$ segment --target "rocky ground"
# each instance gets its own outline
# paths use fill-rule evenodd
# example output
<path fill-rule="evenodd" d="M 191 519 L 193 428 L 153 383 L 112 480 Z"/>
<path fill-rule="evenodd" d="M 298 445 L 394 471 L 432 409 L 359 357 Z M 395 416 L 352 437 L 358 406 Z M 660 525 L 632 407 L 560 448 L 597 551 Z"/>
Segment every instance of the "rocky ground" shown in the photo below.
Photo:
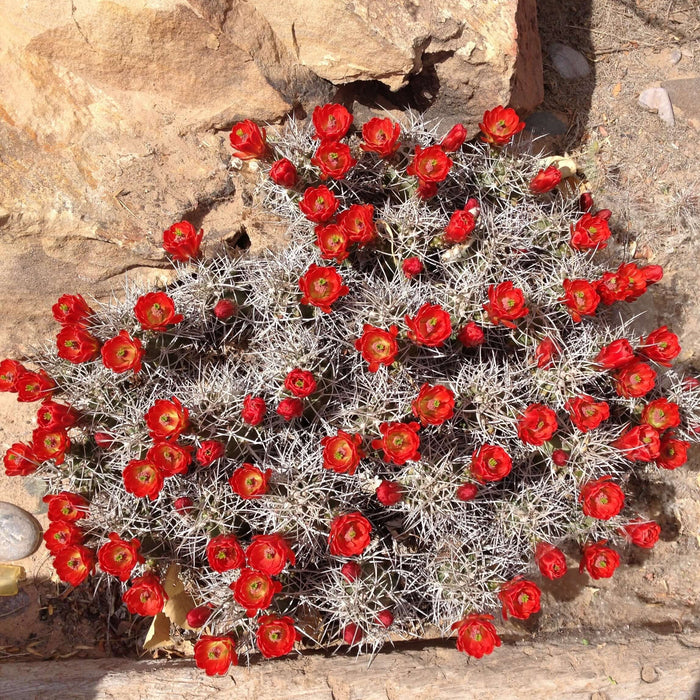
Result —
<path fill-rule="evenodd" d="M 665 266 L 665 277 L 644 302 L 647 315 L 642 321 L 649 329 L 665 321 L 680 336 L 683 352 L 680 358 L 690 372 L 700 370 L 700 324 L 696 301 L 700 252 L 700 177 L 697 166 L 700 155 L 700 12 L 692 0 L 540 0 L 539 18 L 545 65 L 545 102 L 527 122 L 535 133 L 548 133 L 543 141 L 549 148 L 573 154 L 590 182 L 598 205 L 612 209 L 615 234 L 633 248 L 635 257 Z M 696 451 L 688 467 L 662 474 L 652 483 L 640 483 L 637 497 L 650 502 L 663 529 L 662 539 L 652 552 L 628 551 L 625 563 L 612 579 L 594 582 L 574 572 L 544 588 L 543 612 L 528 622 L 509 627 L 508 639 L 529 639 L 568 630 L 585 646 L 593 631 L 622 631 L 633 640 L 645 630 L 664 635 L 692 630 L 700 619 L 700 465 Z M 46 552 L 42 550 L 22 563 L 28 573 L 21 599 L 0 598 L 0 658 L 28 659 L 138 652 L 139 623 L 115 615 L 108 623 L 103 605 L 90 600 L 89 590 L 67 599 L 50 576 Z M 0 396 L 0 442 L 5 446 L 30 434 L 33 408 L 15 405 L 9 396 Z M 32 487 L 0 476 L 2 497 L 40 515 L 41 503 Z M 672 105 L 673 124 L 661 90 L 652 96 L 661 113 L 651 112 L 639 103 L 639 95 L 651 87 L 664 87 Z"/>

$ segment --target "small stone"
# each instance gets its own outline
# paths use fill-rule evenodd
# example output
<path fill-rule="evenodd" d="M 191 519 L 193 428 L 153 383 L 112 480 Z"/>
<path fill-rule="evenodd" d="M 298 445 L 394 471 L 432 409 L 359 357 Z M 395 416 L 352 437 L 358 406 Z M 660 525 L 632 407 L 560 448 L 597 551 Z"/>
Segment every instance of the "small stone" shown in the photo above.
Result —
<path fill-rule="evenodd" d="M 653 666 L 649 665 L 644 665 L 641 670 L 641 677 L 644 682 L 648 683 L 652 683 L 658 680 L 658 674 L 656 670 Z"/>
<path fill-rule="evenodd" d="M 571 80 L 585 77 L 590 74 L 591 69 L 587 59 L 578 51 L 569 46 L 559 43 L 554 43 L 549 46 L 549 55 L 556 70 L 562 77 Z"/>
<path fill-rule="evenodd" d="M 681 61 L 682 57 L 682 53 L 679 49 L 675 49 L 671 52 L 670 57 L 670 61 L 671 65 L 676 65 Z"/>
<path fill-rule="evenodd" d="M 638 100 L 640 105 L 650 110 L 658 113 L 660 119 L 669 126 L 674 126 L 675 122 L 672 105 L 667 91 L 662 87 L 652 87 L 645 90 L 641 93 Z"/>
<path fill-rule="evenodd" d="M 525 119 L 526 129 L 537 135 L 546 135 L 559 136 L 567 133 L 568 127 L 566 123 L 550 112 L 544 111 L 536 112 L 529 116 Z"/>
<path fill-rule="evenodd" d="M 0 502 L 0 561 L 5 562 L 17 561 L 31 555 L 37 550 L 41 541 L 42 529 L 37 520 L 31 515 L 19 507 L 6 502 Z"/>

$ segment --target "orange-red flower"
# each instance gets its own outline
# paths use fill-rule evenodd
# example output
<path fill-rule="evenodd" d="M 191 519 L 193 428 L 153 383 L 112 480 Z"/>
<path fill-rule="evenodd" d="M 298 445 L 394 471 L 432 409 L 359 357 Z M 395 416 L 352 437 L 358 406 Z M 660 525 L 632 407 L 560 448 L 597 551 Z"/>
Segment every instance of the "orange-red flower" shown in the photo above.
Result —
<path fill-rule="evenodd" d="M 16 383 L 20 375 L 27 371 L 19 362 L 11 359 L 5 359 L 0 362 L 0 392 L 17 392 Z"/>
<path fill-rule="evenodd" d="M 677 427 L 681 421 L 679 407 L 676 403 L 670 402 L 665 398 L 659 398 L 648 403 L 644 408 L 640 419 L 642 423 L 646 423 L 652 426 L 661 432 L 669 428 Z"/>
<path fill-rule="evenodd" d="M 514 618 L 521 619 L 527 619 L 533 614 L 539 612 L 541 592 L 537 585 L 533 582 L 519 577 L 516 578 L 504 584 L 499 591 L 498 596 L 502 604 L 502 611 L 503 619 L 507 620 L 509 615 Z"/>
<path fill-rule="evenodd" d="M 517 429 L 519 438 L 524 442 L 531 445 L 540 446 L 549 440 L 554 434 L 558 427 L 556 413 L 551 409 L 541 404 L 533 404 L 528 406 L 518 419 L 518 424 Z"/>
<path fill-rule="evenodd" d="M 583 395 L 569 399 L 566 403 L 564 407 L 569 414 L 574 425 L 582 432 L 587 432 L 598 427 L 602 421 L 608 419 L 610 414 L 608 405 L 606 401 L 596 402 L 594 398 L 588 395 Z"/>
<path fill-rule="evenodd" d="M 455 152 L 460 149 L 467 137 L 467 131 L 463 124 L 457 122 L 443 138 L 439 144 L 445 152 Z"/>
<path fill-rule="evenodd" d="M 368 370 L 371 372 L 376 372 L 382 364 L 387 366 L 391 365 L 395 361 L 398 350 L 398 346 L 396 342 L 396 337 L 398 333 L 398 328 L 392 325 L 387 331 L 368 324 L 363 325 L 363 333 L 361 337 L 355 341 L 355 348 L 361 353 L 363 358 L 369 363 Z"/>
<path fill-rule="evenodd" d="M 201 466 L 210 466 L 211 464 L 225 455 L 226 447 L 222 442 L 215 440 L 205 440 L 201 442 L 196 454 L 196 458 Z"/>
<path fill-rule="evenodd" d="M 595 360 L 595 363 L 607 370 L 618 369 L 626 365 L 636 358 L 628 339 L 622 338 L 602 347 Z"/>
<path fill-rule="evenodd" d="M 297 170 L 293 163 L 288 158 L 282 158 L 272 164 L 269 174 L 271 180 L 278 185 L 289 189 L 295 187 L 297 180 Z"/>
<path fill-rule="evenodd" d="M 127 464 L 122 473 L 125 490 L 138 498 L 147 497 L 151 500 L 155 500 L 163 487 L 164 479 L 164 475 L 158 466 L 148 459 L 142 460 L 133 459 Z"/>
<path fill-rule="evenodd" d="M 549 192 L 557 186 L 561 182 L 562 178 L 561 172 L 553 164 L 544 169 L 540 169 L 530 182 L 529 187 L 530 192 L 534 194 L 543 194 Z"/>
<path fill-rule="evenodd" d="M 556 343 L 551 338 L 547 337 L 539 342 L 535 350 L 535 358 L 538 368 L 543 369 L 549 369 L 552 367 L 554 358 L 559 357 L 560 351 Z"/>
<path fill-rule="evenodd" d="M 349 147 L 345 144 L 338 142 L 323 141 L 319 146 L 310 163 L 320 168 L 321 174 L 321 179 L 325 180 L 329 177 L 335 179 L 343 179 L 347 173 L 357 162 L 352 156 Z"/>
<path fill-rule="evenodd" d="M 571 238 L 570 243 L 571 247 L 580 251 L 588 250 L 596 248 L 601 250 L 607 246 L 606 242 L 610 237 L 611 233 L 607 221 L 598 215 L 592 215 L 586 212 L 579 221 L 570 225 Z"/>
<path fill-rule="evenodd" d="M 396 504 L 403 498 L 404 490 L 399 482 L 388 480 L 382 480 L 381 484 L 376 489 L 375 494 L 380 503 L 385 506 L 391 506 Z"/>
<path fill-rule="evenodd" d="M 450 314 L 439 305 L 425 303 L 418 311 L 413 319 L 405 315 L 405 321 L 409 329 L 408 338 L 421 345 L 432 347 L 442 347 L 444 343 L 452 333 Z"/>
<path fill-rule="evenodd" d="M 608 540 L 606 540 L 583 546 L 583 554 L 579 569 L 580 573 L 585 568 L 593 579 L 608 578 L 613 575 L 620 562 L 619 554 L 614 550 L 606 546 Z"/>
<path fill-rule="evenodd" d="M 660 442 L 658 454 L 655 459 L 657 465 L 665 469 L 672 470 L 678 468 L 687 462 L 687 451 L 689 447 L 689 442 L 677 439 L 671 436 L 665 436 Z"/>
<path fill-rule="evenodd" d="M 469 211 L 466 208 L 452 213 L 450 220 L 445 230 L 444 238 L 445 242 L 457 244 L 465 242 L 474 230 L 476 225 L 476 219 L 473 213 Z"/>
<path fill-rule="evenodd" d="M 87 500 L 80 495 L 62 490 L 59 494 L 44 496 L 42 500 L 48 505 L 48 520 L 53 521 L 59 520 L 73 522 L 87 517 L 89 504 Z"/>
<path fill-rule="evenodd" d="M 577 279 L 573 280 L 565 279 L 562 283 L 565 292 L 565 296 L 559 298 L 567 307 L 574 322 L 581 322 L 582 316 L 589 315 L 594 315 L 600 300 L 594 286 L 589 281 L 582 279 Z"/>
<path fill-rule="evenodd" d="M 62 295 L 52 307 L 52 312 L 55 319 L 62 325 L 72 325 L 82 327 L 87 327 L 90 323 L 90 318 L 94 313 L 80 293 L 76 295 Z"/>
<path fill-rule="evenodd" d="M 372 440 L 371 447 L 376 450 L 382 449 L 384 453 L 384 462 L 392 462 L 400 466 L 406 462 L 420 459 L 419 449 L 420 445 L 420 438 L 418 434 L 420 424 L 416 422 L 406 423 L 394 422 L 380 424 L 380 430 L 383 438 Z"/>
<path fill-rule="evenodd" d="M 130 588 L 123 594 L 122 599 L 131 614 L 137 614 L 143 616 L 154 616 L 161 612 L 168 597 L 162 585 L 158 576 L 154 573 L 149 571 L 143 575 L 134 579 Z"/>
<path fill-rule="evenodd" d="M 440 425 L 453 417 L 455 403 L 454 394 L 451 390 L 444 386 L 439 384 L 434 386 L 424 382 L 421 388 L 418 395 L 412 404 L 412 409 L 413 415 L 420 419 L 422 424 Z"/>
<path fill-rule="evenodd" d="M 360 513 L 356 511 L 334 518 L 332 522 L 328 539 L 331 555 L 348 557 L 360 554 L 366 549 L 370 542 L 372 527 L 371 523 Z"/>
<path fill-rule="evenodd" d="M 183 315 L 175 313 L 175 308 L 173 300 L 164 292 L 146 293 L 139 297 L 135 305 L 134 310 L 135 315 L 143 330 L 166 331 L 169 326 L 180 323 L 183 319 Z"/>
<path fill-rule="evenodd" d="M 653 521 L 645 521 L 639 518 L 630 522 L 626 525 L 620 528 L 620 533 L 624 535 L 631 543 L 642 548 L 649 549 L 653 548 L 659 538 L 661 531 L 659 524 Z"/>
<path fill-rule="evenodd" d="M 445 180 L 452 166 L 453 162 L 445 153 L 441 146 L 436 145 L 423 148 L 416 144 L 413 160 L 407 168 L 406 173 L 418 177 L 421 183 L 438 183 Z"/>
<path fill-rule="evenodd" d="M 43 370 L 36 371 L 38 372 L 26 371 L 18 376 L 15 382 L 15 387 L 18 395 L 17 402 L 30 402 L 48 399 L 56 387 L 56 385 L 52 378 Z"/>
<path fill-rule="evenodd" d="M 265 658 L 273 658 L 283 656 L 291 652 L 296 641 L 301 638 L 294 626 L 294 620 L 288 616 L 281 617 L 277 615 L 266 615 L 258 618 L 258 628 L 256 632 L 256 642 L 258 648 Z"/>
<path fill-rule="evenodd" d="M 360 460 L 366 456 L 365 452 L 361 449 L 362 437 L 358 434 L 350 434 L 339 429 L 336 435 L 323 437 L 320 444 L 323 448 L 323 467 L 338 473 L 354 474 Z"/>
<path fill-rule="evenodd" d="M 75 425 L 79 417 L 78 412 L 69 405 L 61 404 L 49 399 L 43 402 L 37 413 L 37 425 L 42 428 L 48 429 L 59 428 L 69 428 Z"/>
<path fill-rule="evenodd" d="M 489 303 L 483 305 L 484 309 L 487 313 L 491 322 L 497 325 L 500 323 L 510 328 L 515 328 L 514 320 L 523 317 L 529 313 L 522 290 L 515 288 L 512 281 L 505 281 L 495 286 L 491 284 L 488 289 L 488 293 Z"/>
<path fill-rule="evenodd" d="M 404 274 L 407 279 L 411 279 L 421 273 L 424 269 L 423 263 L 419 257 L 412 256 L 403 260 L 401 267 Z"/>
<path fill-rule="evenodd" d="M 295 563 L 295 555 L 285 538 L 279 534 L 272 534 L 268 535 L 254 535 L 245 552 L 246 558 L 249 566 L 270 576 L 278 575 L 285 567 L 288 561 L 293 567 Z"/>
<path fill-rule="evenodd" d="M 33 456 L 40 462 L 50 460 L 54 460 L 55 464 L 59 465 L 63 463 L 65 459 L 65 453 L 70 447 L 70 442 L 65 429 L 59 428 L 45 429 L 47 428 L 38 428 L 33 431 L 31 448 Z"/>
<path fill-rule="evenodd" d="M 102 358 L 104 366 L 116 373 L 122 373 L 132 369 L 137 374 L 141 369 L 142 365 L 141 361 L 145 353 L 141 341 L 137 338 L 132 338 L 126 330 L 121 330 L 117 336 L 105 342 L 101 350 Z"/>
<path fill-rule="evenodd" d="M 268 487 L 268 482 L 272 471 L 269 469 L 264 472 L 250 463 L 243 463 L 243 465 L 235 470 L 228 481 L 233 491 L 244 499 L 251 499 L 256 498 L 267 493 Z"/>
<path fill-rule="evenodd" d="M 157 400 L 151 408 L 146 412 L 145 417 L 150 436 L 155 440 L 175 439 L 187 428 L 188 422 L 189 410 L 183 406 L 177 398 L 173 396 L 170 400 Z"/>
<path fill-rule="evenodd" d="M 631 461 L 637 461 L 648 462 L 656 459 L 660 455 L 661 447 L 660 437 L 658 431 L 650 425 L 644 424 L 629 428 L 623 432 L 621 436 L 612 443 L 612 445 L 622 451 L 625 457 Z"/>
<path fill-rule="evenodd" d="M 147 451 L 147 460 L 153 463 L 160 471 L 163 477 L 169 477 L 179 474 L 186 474 L 192 459 L 192 446 L 179 445 L 174 442 L 166 441 L 159 441 Z"/>
<path fill-rule="evenodd" d="M 56 340 L 58 356 L 74 364 L 78 364 L 94 360 L 100 353 L 100 341 L 90 333 L 81 327 L 72 325 L 65 325 L 57 335 Z"/>
<path fill-rule="evenodd" d="M 295 368 L 286 376 L 284 384 L 285 388 L 299 398 L 303 398 L 307 397 L 316 391 L 317 385 L 314 375 L 309 371 Z"/>
<path fill-rule="evenodd" d="M 645 395 L 654 388 L 655 384 L 656 374 L 655 370 L 647 364 L 638 360 L 634 360 L 621 368 L 615 376 L 616 380 L 615 388 L 619 396 L 630 398 L 638 398 Z"/>
<path fill-rule="evenodd" d="M 108 534 L 108 542 L 102 545 L 98 551 L 98 560 L 101 570 L 116 577 L 123 582 L 127 581 L 136 565 L 145 561 L 139 552 L 141 544 L 138 539 L 132 539 L 128 541 L 121 539 L 115 531 Z"/>
<path fill-rule="evenodd" d="M 81 545 L 83 542 L 83 531 L 73 523 L 68 521 L 59 520 L 51 522 L 44 533 L 43 537 L 46 547 L 51 554 L 55 554 L 66 547 L 76 545 Z"/>
<path fill-rule="evenodd" d="M 374 219 L 374 206 L 370 204 L 353 204 L 346 210 L 340 213 L 338 217 L 338 223 L 346 234 L 348 239 L 349 243 L 356 243 L 360 246 L 364 246 L 374 240 L 377 231 Z"/>
<path fill-rule="evenodd" d="M 299 203 L 300 210 L 307 219 L 315 223 L 323 223 L 329 221 L 335 213 L 339 205 L 338 201 L 331 191 L 324 185 L 317 187 L 309 187 L 305 190 Z"/>
<path fill-rule="evenodd" d="M 345 136 L 353 122 L 353 118 L 346 108 L 339 104 L 335 103 L 332 103 L 321 106 L 316 106 L 312 114 L 312 121 L 316 130 L 314 138 L 324 141 L 337 141 Z"/>
<path fill-rule="evenodd" d="M 535 554 L 535 561 L 542 575 L 551 580 L 554 580 L 563 577 L 567 571 L 566 557 L 562 551 L 556 547 L 546 542 L 539 542 L 536 547 Z"/>
<path fill-rule="evenodd" d="M 184 262 L 198 257 L 200 253 L 200 248 L 203 235 L 203 228 L 198 233 L 190 222 L 182 221 L 174 224 L 163 233 L 163 248 L 167 252 L 177 261 Z"/>
<path fill-rule="evenodd" d="M 502 447 L 495 445 L 485 444 L 478 448 L 473 454 L 471 459 L 470 468 L 472 474 L 478 481 L 482 483 L 499 481 L 509 474 L 512 468 L 512 459 Z"/>
<path fill-rule="evenodd" d="M 677 335 L 669 331 L 667 326 L 662 326 L 649 334 L 640 347 L 639 352 L 649 359 L 667 367 L 671 367 L 671 361 L 677 357 L 681 350 Z"/>
<path fill-rule="evenodd" d="M 582 504 L 583 514 L 602 520 L 607 520 L 619 514 L 624 506 L 625 498 L 623 491 L 619 486 L 611 481 L 612 476 L 604 476 L 593 481 L 588 482 L 582 486 L 579 496 L 579 500 Z"/>
<path fill-rule="evenodd" d="M 302 293 L 301 303 L 314 306 L 326 313 L 332 312 L 331 305 L 340 297 L 348 294 L 349 288 L 343 284 L 343 280 L 334 267 L 322 267 L 312 264 L 307 271 L 299 280 L 299 286 Z"/>
<path fill-rule="evenodd" d="M 375 117 L 366 122 L 362 128 L 363 141 L 359 147 L 364 151 L 368 151 L 375 152 L 383 158 L 388 158 L 397 150 L 400 145 L 398 140 L 400 135 L 401 130 L 400 125 L 389 118 L 381 118 Z"/>
<path fill-rule="evenodd" d="M 23 443 L 14 443 L 7 451 L 4 456 L 3 462 L 5 467 L 6 476 L 25 476 L 31 474 L 36 470 L 38 463 L 33 453 L 31 446 Z"/>
<path fill-rule="evenodd" d="M 256 426 L 262 422 L 266 412 L 266 403 L 262 397 L 254 397 L 250 394 L 247 394 L 244 399 L 241 415 L 242 420 L 249 425 Z"/>
<path fill-rule="evenodd" d="M 316 239 L 315 243 L 321 251 L 321 258 L 325 260 L 330 260 L 334 259 L 338 262 L 341 262 L 347 258 L 349 254 L 348 250 L 349 240 L 346 232 L 339 224 L 328 224 L 326 225 L 317 225 L 315 228 Z"/>
<path fill-rule="evenodd" d="M 525 123 L 520 120 L 516 112 L 511 108 L 505 108 L 499 105 L 493 109 L 485 111 L 482 121 L 479 125 L 482 133 L 481 139 L 493 146 L 502 146 L 507 144 L 511 140 L 513 136 L 521 131 L 525 128 Z"/>
<path fill-rule="evenodd" d="M 235 649 L 235 642 L 230 636 L 216 636 L 204 635 L 194 644 L 194 655 L 196 666 L 205 671 L 207 676 L 225 675 L 231 665 L 238 665 L 238 659 Z"/>
<path fill-rule="evenodd" d="M 276 409 L 276 413 L 287 421 L 300 417 L 303 414 L 304 406 L 303 402 L 298 398 L 287 397 L 281 400 Z"/>
<path fill-rule="evenodd" d="M 267 151 L 266 136 L 266 130 L 260 127 L 251 120 L 247 119 L 233 125 L 229 137 L 234 156 L 242 160 L 259 159 L 265 156 Z"/>
<path fill-rule="evenodd" d="M 275 594 L 282 590 L 282 583 L 273 580 L 267 573 L 249 568 L 243 568 L 236 581 L 229 585 L 233 593 L 233 597 L 240 605 L 246 609 L 246 614 L 250 617 L 254 617 L 259 610 L 267 609 L 270 605 Z"/>
<path fill-rule="evenodd" d="M 223 572 L 242 567 L 245 562 L 245 555 L 243 550 L 236 537 L 232 534 L 222 534 L 212 538 L 208 543 L 206 549 L 206 554 L 208 562 L 212 569 L 218 572 Z"/>
<path fill-rule="evenodd" d="M 477 347 L 483 344 L 485 339 L 485 335 L 483 330 L 479 325 L 474 322 L 468 322 L 460 331 L 457 338 L 465 347 Z"/>
<path fill-rule="evenodd" d="M 93 550 L 77 544 L 75 545 L 69 545 L 60 549 L 55 555 L 53 565 L 57 574 L 61 580 L 74 586 L 78 586 L 94 571 L 95 563 L 95 556 Z"/>
<path fill-rule="evenodd" d="M 495 619 L 492 615 L 488 615 L 471 613 L 465 618 L 453 624 L 452 629 L 457 629 L 456 649 L 478 659 L 493 652 L 495 647 L 501 646 L 501 641 L 491 620 Z"/>

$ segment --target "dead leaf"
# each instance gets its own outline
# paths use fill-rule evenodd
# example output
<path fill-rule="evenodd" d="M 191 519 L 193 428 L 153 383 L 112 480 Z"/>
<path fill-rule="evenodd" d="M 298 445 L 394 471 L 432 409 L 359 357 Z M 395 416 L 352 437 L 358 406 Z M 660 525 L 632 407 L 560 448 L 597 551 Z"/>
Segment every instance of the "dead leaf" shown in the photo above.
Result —
<path fill-rule="evenodd" d="M 0 596 L 14 596 L 19 592 L 18 581 L 25 579 L 25 571 L 23 567 L 15 565 L 5 564 L 0 564 Z"/>
<path fill-rule="evenodd" d="M 617 97 L 620 94 L 622 86 L 621 83 L 617 83 L 612 89 L 612 93 L 613 97 Z"/>
<path fill-rule="evenodd" d="M 143 647 L 146 651 L 151 651 L 161 647 L 170 645 L 172 642 L 170 635 L 170 621 L 166 615 L 161 612 L 154 617 L 145 639 Z"/>
<path fill-rule="evenodd" d="M 194 601 L 190 595 L 185 589 L 183 583 L 179 577 L 180 567 L 178 564 L 171 564 L 167 572 L 164 580 L 162 584 L 169 598 L 164 605 L 163 612 L 168 619 L 176 625 L 185 629 L 191 629 L 186 622 L 187 613 L 195 607 Z"/>

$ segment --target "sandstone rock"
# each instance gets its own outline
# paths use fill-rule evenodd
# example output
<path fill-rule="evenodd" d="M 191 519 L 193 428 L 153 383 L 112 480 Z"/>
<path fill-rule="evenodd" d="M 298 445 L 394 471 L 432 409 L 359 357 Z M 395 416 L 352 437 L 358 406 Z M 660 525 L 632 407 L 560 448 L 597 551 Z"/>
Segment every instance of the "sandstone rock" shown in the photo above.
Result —
<path fill-rule="evenodd" d="M 657 112 L 660 119 L 669 126 L 674 126 L 675 122 L 672 104 L 666 89 L 659 87 L 652 87 L 644 90 L 640 95 L 638 100 L 640 105 L 652 111 Z"/>
<path fill-rule="evenodd" d="M 590 66 L 586 58 L 578 51 L 569 46 L 559 43 L 554 43 L 549 46 L 549 55 L 556 70 L 562 77 L 571 80 L 582 78 L 587 76 L 591 70 Z"/>
<path fill-rule="evenodd" d="M 673 110 L 678 109 L 682 116 L 685 117 L 694 128 L 700 130 L 700 77 L 684 78 L 662 82 L 662 86 L 667 92 L 671 102 Z"/>
<path fill-rule="evenodd" d="M 25 511 L 12 504 L 0 501 L 0 562 L 7 562 L 20 560 L 31 555 L 38 547 L 41 541 L 42 528 L 35 518 Z"/>

